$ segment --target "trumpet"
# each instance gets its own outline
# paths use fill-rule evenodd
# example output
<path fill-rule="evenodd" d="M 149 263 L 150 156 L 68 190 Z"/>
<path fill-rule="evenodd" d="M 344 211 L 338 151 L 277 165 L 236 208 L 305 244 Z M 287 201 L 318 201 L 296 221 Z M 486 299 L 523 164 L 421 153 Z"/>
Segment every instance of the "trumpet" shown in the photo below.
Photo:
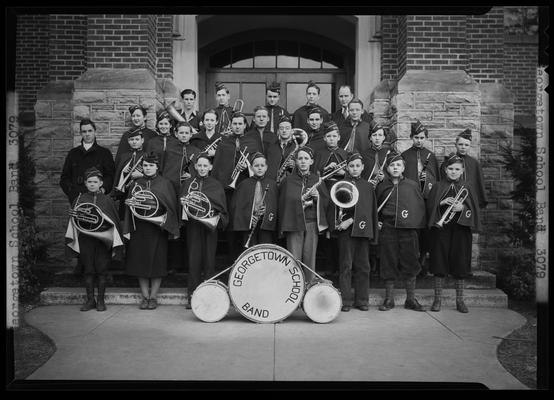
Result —
<path fill-rule="evenodd" d="M 125 186 L 130 179 L 132 175 L 132 172 L 137 171 L 142 172 L 141 169 L 141 164 L 143 157 L 143 155 L 141 155 L 135 164 L 131 166 L 130 170 L 126 176 L 125 176 L 122 180 L 120 176 L 120 182 L 118 186 L 115 189 L 121 192 L 125 192 L 124 191 Z M 121 176 L 123 176 L 123 172 L 122 170 Z"/>
<path fill-rule="evenodd" d="M 386 163 L 387 157 L 391 151 L 392 150 L 387 150 L 384 159 L 377 172 L 374 176 L 373 172 L 368 179 L 368 182 L 372 184 L 375 188 L 377 186 L 378 182 L 378 175 L 383 171 L 385 163 Z"/>
<path fill-rule="evenodd" d="M 467 188 L 464 186 L 462 186 L 456 195 L 451 205 L 446 209 L 440 220 L 434 225 L 442 229 L 446 223 L 447 225 L 454 217 L 456 213 L 453 209 L 455 205 L 463 203 L 468 196 L 469 193 Z"/>
<path fill-rule="evenodd" d="M 321 177 L 320 177 L 318 181 L 307 190 L 303 193 L 301 198 L 302 202 L 303 208 L 305 208 L 311 205 L 308 201 L 309 198 L 312 197 L 312 192 L 323 182 L 347 166 L 347 160 L 345 160 L 340 163 L 336 165 L 332 171 Z"/>
<path fill-rule="evenodd" d="M 281 165 L 277 173 L 276 182 L 278 185 L 285 178 L 286 172 L 288 168 L 289 161 L 294 158 L 297 150 L 302 147 L 305 146 L 308 140 L 308 135 L 303 129 L 297 128 L 293 129 L 293 135 L 295 142 L 295 149 L 289 153 Z"/>
<path fill-rule="evenodd" d="M 255 230 L 259 222 L 262 218 L 265 213 L 265 208 L 264 211 L 260 211 L 261 206 L 265 205 L 264 203 L 266 195 L 269 189 L 270 184 L 267 184 L 261 199 L 260 204 L 260 208 L 253 207 L 253 209 L 251 217 L 251 221 L 252 227 L 244 247 L 247 248 L 250 246 L 250 241 Z"/>
<path fill-rule="evenodd" d="M 208 152 L 211 150 L 217 150 L 219 143 L 217 143 L 223 139 L 223 136 L 220 137 L 215 140 L 215 141 L 208 145 L 204 148 L 203 152 Z"/>
<path fill-rule="evenodd" d="M 241 155 L 233 171 L 232 170 L 231 178 L 232 180 L 228 187 L 235 189 L 236 184 L 239 176 L 242 171 L 245 168 L 241 167 L 244 163 L 248 163 L 248 158 L 249 154 L 247 152 L 246 154 L 247 145 L 243 150 L 239 150 Z"/>

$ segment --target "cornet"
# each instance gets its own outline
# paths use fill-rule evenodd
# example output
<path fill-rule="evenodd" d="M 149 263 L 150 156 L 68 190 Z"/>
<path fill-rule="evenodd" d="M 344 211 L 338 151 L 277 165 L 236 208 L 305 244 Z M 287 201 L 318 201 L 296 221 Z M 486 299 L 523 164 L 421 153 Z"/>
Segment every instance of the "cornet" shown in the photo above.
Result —
<path fill-rule="evenodd" d="M 239 176 L 242 171 L 245 168 L 241 168 L 241 166 L 245 163 L 246 163 L 248 167 L 248 158 L 249 154 L 247 152 L 246 154 L 247 145 L 243 150 L 239 150 L 241 155 L 231 175 L 232 182 L 227 186 L 234 189 L 235 189 L 236 184 Z"/>
<path fill-rule="evenodd" d="M 454 217 L 456 213 L 453 209 L 455 205 L 463 203 L 467 197 L 469 193 L 466 187 L 462 186 L 454 198 L 452 203 L 446 210 L 439 221 L 434 225 L 442 229 L 446 223 L 447 225 Z"/>

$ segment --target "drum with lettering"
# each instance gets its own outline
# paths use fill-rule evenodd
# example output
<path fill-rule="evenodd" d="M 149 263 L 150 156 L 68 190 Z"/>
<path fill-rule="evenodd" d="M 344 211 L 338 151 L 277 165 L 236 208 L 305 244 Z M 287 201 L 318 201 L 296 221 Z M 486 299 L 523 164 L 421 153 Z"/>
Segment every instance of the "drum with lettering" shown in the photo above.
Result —
<path fill-rule="evenodd" d="M 323 280 L 325 281 L 316 282 L 307 289 L 303 301 L 303 309 L 307 316 L 313 321 L 319 323 L 327 323 L 332 321 L 339 315 L 342 305 L 342 300 L 340 291 L 333 286 L 331 281 Z"/>
<path fill-rule="evenodd" d="M 305 283 L 302 268 L 293 256 L 285 248 L 272 244 L 260 244 L 251 247 L 242 253 L 235 262 L 229 276 L 229 295 L 233 304 L 237 311 L 249 320 L 260 323 L 273 323 L 281 321 L 289 316 L 300 306 L 304 293 Z"/>
<path fill-rule="evenodd" d="M 191 308 L 195 316 L 199 319 L 205 322 L 215 322 L 219 321 L 227 315 L 230 307 L 230 303 L 227 286 L 223 283 L 217 280 L 209 280 L 200 284 L 195 290 L 191 298 Z"/>

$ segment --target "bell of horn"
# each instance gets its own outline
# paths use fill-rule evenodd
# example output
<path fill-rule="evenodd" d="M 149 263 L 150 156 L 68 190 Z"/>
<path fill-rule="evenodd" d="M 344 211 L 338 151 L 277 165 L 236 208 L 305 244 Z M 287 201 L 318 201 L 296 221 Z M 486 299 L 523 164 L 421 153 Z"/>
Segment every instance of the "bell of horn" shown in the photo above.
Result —
<path fill-rule="evenodd" d="M 339 181 L 331 187 L 330 196 L 334 204 L 341 208 L 349 208 L 354 206 L 358 202 L 359 196 L 359 192 L 355 185 L 350 182 L 346 181 Z"/>

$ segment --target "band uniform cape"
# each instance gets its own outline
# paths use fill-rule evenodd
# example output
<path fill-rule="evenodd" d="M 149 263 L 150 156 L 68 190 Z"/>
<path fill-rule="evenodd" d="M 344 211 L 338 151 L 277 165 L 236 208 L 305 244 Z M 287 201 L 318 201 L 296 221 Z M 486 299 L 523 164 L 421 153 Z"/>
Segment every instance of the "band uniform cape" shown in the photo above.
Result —
<path fill-rule="evenodd" d="M 313 168 L 313 172 L 319 172 L 321 177 L 332 170 L 330 169 L 324 173 L 324 168 L 332 162 L 339 163 L 348 159 L 348 152 L 340 148 L 331 150 L 326 146 L 323 148 L 321 148 L 314 152 L 315 154 Z M 340 176 L 337 178 L 340 179 Z"/>
<path fill-rule="evenodd" d="M 385 177 L 382 183 L 377 186 L 376 193 L 378 208 L 393 189 L 394 191 L 387 201 L 387 204 L 392 203 L 395 207 L 394 228 L 420 229 L 426 227 L 426 216 L 425 203 L 419 185 L 412 180 L 402 177 L 397 185 L 394 185 L 392 181 L 389 177 Z"/>
<path fill-rule="evenodd" d="M 159 173 L 163 175 L 162 171 L 163 171 L 167 162 L 167 156 L 170 151 L 178 152 L 177 148 L 179 147 L 179 141 L 176 137 L 171 134 L 164 135 L 158 134 L 155 137 L 150 139 L 148 143 L 144 145 L 144 149 L 146 154 L 154 153 L 158 156 L 159 162 Z"/>
<path fill-rule="evenodd" d="M 271 144 L 275 143 L 278 139 L 276 133 L 272 133 L 269 128 L 269 124 L 265 127 L 261 135 L 257 127 L 253 124 L 248 131 L 245 132 L 245 136 L 251 136 L 257 142 L 257 146 L 265 156 L 267 150 Z"/>
<path fill-rule="evenodd" d="M 477 204 L 474 194 L 475 193 L 473 185 L 467 181 L 460 180 L 454 183 L 446 180 L 441 180 L 435 184 L 431 190 L 426 204 L 428 219 L 428 228 L 433 227 L 442 217 L 440 202 L 447 197 L 451 184 L 453 183 L 457 194 L 462 185 L 468 189 L 468 196 L 464 202 L 464 209 L 455 216 L 451 223 L 457 222 L 460 225 L 469 227 L 475 234 L 481 231 L 480 209 Z M 443 209 L 447 208 L 443 205 Z"/>
<path fill-rule="evenodd" d="M 295 141 L 296 140 L 292 139 L 287 142 L 283 150 L 279 141 L 270 145 L 266 150 L 266 154 L 268 167 L 266 174 L 266 176 L 272 179 L 276 180 L 280 168 L 285 160 L 291 153 L 295 151 L 297 146 Z M 288 170 L 289 174 L 292 169 Z"/>
<path fill-rule="evenodd" d="M 307 133 L 310 128 L 308 121 L 308 112 L 315 108 L 319 109 L 321 111 L 322 123 L 327 122 L 331 120 L 331 116 L 329 112 L 319 105 L 311 104 L 306 104 L 297 109 L 294 113 L 292 117 L 293 122 L 292 127 L 295 128 L 299 128 L 305 130 Z"/>
<path fill-rule="evenodd" d="M 196 172 L 194 168 L 193 161 L 194 155 L 199 154 L 200 150 L 192 145 L 181 142 L 177 139 L 175 143 L 173 140 L 171 146 L 168 146 L 164 164 L 160 171 L 161 175 L 170 180 L 174 187 L 176 193 L 178 193 L 182 182 L 181 177 L 183 173 L 187 172 L 192 176 L 194 176 Z"/>
<path fill-rule="evenodd" d="M 187 122 L 197 131 L 199 130 L 200 124 L 200 119 L 199 117 L 194 111 L 190 114 L 190 118 L 187 118 L 184 109 L 180 114 L 183 119 Z"/>
<path fill-rule="evenodd" d="M 115 173 L 114 189 L 119 186 L 120 182 L 127 177 L 128 173 L 123 173 L 123 169 L 128 165 L 132 168 L 142 156 L 144 160 L 145 153 L 143 149 L 138 149 L 136 150 L 132 150 L 121 155 L 119 162 L 116 166 Z M 126 186 L 131 186 L 133 181 L 128 178 Z M 142 172 L 142 160 L 138 167 Z M 117 197 L 121 197 L 121 193 L 116 193 Z M 123 191 L 126 192 L 126 190 Z"/>
<path fill-rule="evenodd" d="M 431 151 L 424 147 L 419 149 L 413 146 L 401 153 L 401 155 L 405 162 L 406 167 L 403 175 L 407 178 L 419 183 L 418 160 L 417 154 L 419 150 L 419 158 L 426 173 L 426 176 L 423 188 L 423 197 L 427 199 L 430 191 L 435 184 L 439 179 L 439 171 L 437 159 Z"/>
<path fill-rule="evenodd" d="M 277 224 L 277 209 L 278 191 L 276 181 L 265 176 L 261 179 L 255 177 L 251 177 L 244 180 L 238 185 L 232 198 L 230 207 L 231 221 L 231 230 L 236 231 L 248 231 L 253 228 L 251 225 L 251 220 L 254 210 L 254 197 L 256 184 L 259 180 L 261 184 L 262 195 L 268 185 L 270 185 L 264 200 L 266 208 L 263 218 L 260 224 L 260 229 L 270 231 L 275 231 Z"/>
<path fill-rule="evenodd" d="M 346 123 L 348 124 L 349 117 L 345 118 L 344 116 L 342 107 L 341 107 L 331 114 L 331 120 L 333 120 L 339 127 L 339 128 Z M 363 110 L 361 116 L 361 121 L 367 122 L 368 123 L 372 120 L 372 116 L 365 110 Z"/>
<path fill-rule="evenodd" d="M 115 158 L 115 163 L 118 164 L 121 156 L 125 153 L 132 151 L 128 141 L 129 132 L 136 130 L 138 128 L 132 128 L 125 132 L 122 136 L 120 140 Z M 144 139 L 143 148 L 146 148 L 148 141 L 152 138 L 157 136 L 156 132 L 150 129 L 146 127 L 141 128 L 140 130 Z"/>
<path fill-rule="evenodd" d="M 364 166 L 361 177 L 368 180 L 373 170 L 375 176 L 377 171 L 385 161 L 387 152 L 391 149 L 383 146 L 378 149 L 372 145 L 365 151 L 359 153 L 362 155 Z M 383 171 L 386 176 L 385 168 L 384 166 Z"/>
<path fill-rule="evenodd" d="M 223 136 L 216 132 L 209 138 L 207 137 L 205 128 L 202 127 L 197 134 L 193 134 L 190 140 L 190 144 L 194 146 L 200 150 L 203 151 L 216 140 Z M 220 144 L 222 141 L 217 142 Z"/>
<path fill-rule="evenodd" d="M 362 178 L 353 178 L 347 175 L 343 180 L 354 184 L 358 190 L 359 194 L 358 202 L 352 208 L 343 210 L 351 215 L 353 210 L 353 220 L 351 237 L 363 237 L 369 239 L 372 244 L 376 244 L 378 232 L 378 223 L 377 202 L 375 192 L 373 186 L 368 182 Z M 327 218 L 329 222 L 329 229 L 331 232 L 336 231 L 336 216 L 338 215 L 339 207 L 331 201 Z M 348 219 L 347 216 L 344 220 Z"/>
<path fill-rule="evenodd" d="M 81 145 L 73 148 L 69 151 L 64 163 L 60 179 L 60 186 L 69 199 L 72 204 L 79 194 L 87 192 L 85 184 L 84 174 L 86 170 L 92 167 L 96 167 L 103 175 L 103 187 L 107 195 L 112 189 L 114 178 L 115 164 L 110 150 L 97 144 L 96 139 L 91 147 L 87 150 L 83 147 L 81 140 Z"/>
<path fill-rule="evenodd" d="M 169 180 L 158 174 L 154 177 L 143 177 L 139 178 L 135 181 L 135 185 L 140 185 L 143 189 L 150 190 L 157 198 L 161 206 L 166 210 L 167 214 L 166 220 L 160 227 L 169 233 L 169 239 L 176 239 L 180 236 L 179 229 L 177 207 L 177 197 L 173 186 Z M 131 212 L 128 206 L 125 210 L 125 215 L 123 223 L 123 235 L 126 239 L 130 239 L 130 235 L 134 230 L 133 219 L 138 219 Z M 131 196 L 134 184 L 129 191 L 129 198 Z M 146 247 L 149 244 L 145 243 Z"/>
<path fill-rule="evenodd" d="M 304 180 L 296 168 L 290 175 L 286 177 L 279 189 L 278 212 L 278 222 L 279 232 L 297 232 L 306 230 L 304 210 L 301 200 L 304 190 L 307 190 L 319 181 L 319 177 L 314 173 L 310 173 L 304 186 L 303 182 Z M 319 200 L 313 204 L 317 206 L 316 210 L 318 231 L 321 232 L 328 228 L 326 213 L 329 201 L 329 194 L 324 181 L 317 188 L 319 195 Z"/>
<path fill-rule="evenodd" d="M 233 112 L 233 107 L 230 106 L 218 105 L 215 109 L 217 117 L 217 124 L 215 128 L 215 133 L 221 134 L 226 131 L 226 130 L 230 125 L 234 111 Z"/>
<path fill-rule="evenodd" d="M 461 179 L 470 182 L 475 191 L 474 194 L 480 208 L 483 208 L 487 205 L 488 201 L 485 189 L 483 175 L 481 167 L 478 161 L 469 155 L 464 155 L 456 154 L 463 160 L 464 168 L 464 172 Z M 440 174 L 441 180 L 446 180 L 445 163 L 443 162 L 440 167 Z"/>
<path fill-rule="evenodd" d="M 105 244 L 108 249 L 112 248 L 112 258 L 121 259 L 123 254 L 124 246 L 122 238 L 122 229 L 114 201 L 108 196 L 101 193 L 95 193 L 88 192 L 80 195 L 73 204 L 73 208 L 77 205 L 83 203 L 93 203 L 98 207 L 102 216 L 111 226 L 106 232 L 108 233 L 107 237 L 111 237 L 111 240 L 100 240 Z M 65 241 L 67 246 L 76 253 L 80 253 L 79 235 L 85 234 L 78 231 L 70 218 L 65 235 Z"/>
<path fill-rule="evenodd" d="M 354 139 L 353 152 L 357 152 L 361 153 L 369 148 L 370 145 L 368 137 L 369 129 L 369 124 L 366 120 L 359 121 L 355 128 L 352 121 L 350 117 L 337 124 L 339 128 L 340 135 L 340 139 L 338 145 L 339 147 L 344 149 L 348 143 L 350 139 L 353 129 L 355 130 Z"/>
<path fill-rule="evenodd" d="M 212 176 L 216 179 L 226 188 L 231 182 L 232 173 L 240 157 L 240 153 L 236 148 L 236 136 L 231 135 L 222 139 L 219 143 L 214 159 L 212 172 Z M 244 152 L 244 148 L 247 147 L 245 152 L 250 155 L 256 152 L 261 152 L 261 148 L 259 148 L 257 140 L 251 136 L 243 135 L 239 137 L 240 150 Z M 241 172 L 237 181 L 237 185 L 245 178 L 251 175 L 248 167 Z"/>
<path fill-rule="evenodd" d="M 204 193 L 207 197 L 210 203 L 211 207 L 220 217 L 217 227 L 221 230 L 223 230 L 227 227 L 229 220 L 226 198 L 224 189 L 220 182 L 210 175 L 202 178 L 198 176 L 193 176 L 193 177 L 185 179 L 181 187 L 179 196 L 180 198 L 185 196 L 189 193 L 189 189 L 192 183 L 198 184 L 198 188 L 194 190 Z M 189 221 L 192 217 L 188 217 Z"/>
<path fill-rule="evenodd" d="M 268 110 L 268 115 L 269 119 L 268 124 L 268 129 L 277 135 L 279 122 L 283 116 L 291 117 L 287 110 L 282 107 L 278 105 L 274 105 L 274 106 L 266 104 L 265 108 Z"/>

